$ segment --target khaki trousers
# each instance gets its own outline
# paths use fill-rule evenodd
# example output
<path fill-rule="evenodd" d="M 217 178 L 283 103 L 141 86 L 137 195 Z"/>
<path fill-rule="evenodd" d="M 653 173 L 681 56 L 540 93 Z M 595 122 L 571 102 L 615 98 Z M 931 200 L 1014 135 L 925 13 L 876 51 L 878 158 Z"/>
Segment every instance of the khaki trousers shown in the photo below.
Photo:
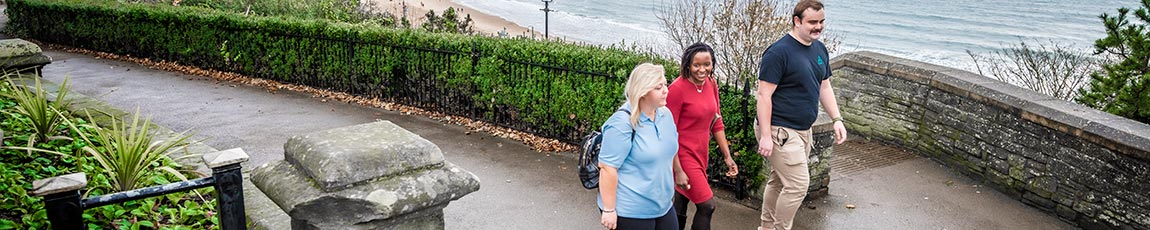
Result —
<path fill-rule="evenodd" d="M 808 158 L 812 145 L 812 134 L 809 130 L 797 130 L 783 127 L 771 126 L 770 134 L 774 144 L 772 155 L 766 158 L 772 168 L 764 190 L 761 219 L 761 229 L 765 230 L 774 229 L 790 230 L 792 226 L 794 217 L 807 193 L 809 184 Z M 761 135 L 756 124 L 756 138 Z"/>

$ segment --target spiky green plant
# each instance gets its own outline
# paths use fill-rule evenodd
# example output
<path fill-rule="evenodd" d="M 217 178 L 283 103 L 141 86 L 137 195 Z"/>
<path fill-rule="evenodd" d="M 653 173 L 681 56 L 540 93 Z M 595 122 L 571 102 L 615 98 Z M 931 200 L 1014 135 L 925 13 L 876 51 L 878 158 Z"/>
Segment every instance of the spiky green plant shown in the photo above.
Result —
<path fill-rule="evenodd" d="M 187 131 L 170 136 L 160 141 L 153 141 L 150 118 L 140 119 L 140 113 L 137 108 L 130 122 L 125 120 L 112 119 L 109 127 L 100 127 L 93 124 L 89 126 L 95 127 L 93 136 L 79 132 L 82 140 L 89 144 L 82 149 L 93 156 L 110 179 L 114 191 L 125 191 L 143 187 L 145 181 L 141 180 L 159 171 L 166 172 L 184 180 L 188 179 L 173 168 L 168 166 L 161 166 L 160 161 L 165 158 L 167 153 L 187 144 L 188 137 Z M 69 123 L 70 127 L 78 130 L 75 124 Z M 92 120 L 90 114 L 88 120 Z M 100 146 L 94 148 L 90 146 Z"/>
<path fill-rule="evenodd" d="M 32 128 L 35 133 L 34 140 L 30 140 L 30 144 L 39 141 L 45 141 L 57 134 L 66 119 L 62 113 L 69 102 L 65 99 L 68 92 L 67 84 L 68 80 L 64 80 L 55 96 L 55 100 L 51 102 L 48 99 L 48 93 L 43 88 L 39 78 L 33 76 L 34 86 L 30 86 L 16 82 L 23 81 L 12 78 L 20 75 L 9 74 L 5 74 L 5 79 L 8 83 L 10 90 L 0 91 L 0 95 L 14 100 L 17 104 L 9 111 L 3 111 L 7 113 L 14 113 L 26 118 L 20 120 Z"/>

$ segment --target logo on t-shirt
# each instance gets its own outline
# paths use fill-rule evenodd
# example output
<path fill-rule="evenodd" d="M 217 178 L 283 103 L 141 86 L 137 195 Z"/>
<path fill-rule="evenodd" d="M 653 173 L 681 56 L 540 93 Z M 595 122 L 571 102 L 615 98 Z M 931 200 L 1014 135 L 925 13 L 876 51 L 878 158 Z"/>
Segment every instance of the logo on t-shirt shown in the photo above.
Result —
<path fill-rule="evenodd" d="M 821 65 L 825 63 L 824 62 L 821 56 L 817 56 L 817 64 Z"/>

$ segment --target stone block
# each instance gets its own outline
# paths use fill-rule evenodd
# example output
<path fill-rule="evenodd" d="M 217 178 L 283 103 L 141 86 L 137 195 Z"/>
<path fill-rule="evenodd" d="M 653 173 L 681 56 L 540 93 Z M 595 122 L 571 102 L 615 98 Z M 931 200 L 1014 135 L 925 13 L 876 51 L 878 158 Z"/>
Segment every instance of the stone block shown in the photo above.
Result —
<path fill-rule="evenodd" d="M 1008 161 L 1010 166 L 1009 173 L 1010 177 L 1016 180 L 1021 181 L 1025 181 L 1030 178 L 1025 172 L 1024 167 L 1025 169 L 1025 160 L 1022 156 L 1015 155 L 1008 156 Z"/>
<path fill-rule="evenodd" d="M 285 160 L 295 165 L 309 176 L 325 191 L 334 191 L 341 187 L 375 178 L 385 177 L 415 169 L 442 164 L 444 158 L 440 149 L 432 143 L 388 121 L 381 121 L 364 124 L 321 131 L 291 137 L 285 145 Z"/>
<path fill-rule="evenodd" d="M 1057 185 L 1051 177 L 1040 176 L 1036 176 L 1028 181 L 1026 189 L 1032 193 L 1040 197 L 1048 199 L 1052 197 L 1057 187 Z"/>
<path fill-rule="evenodd" d="M 1088 217 L 1095 218 L 1097 217 L 1097 214 L 1101 207 L 1100 205 L 1092 203 L 1091 201 L 1085 200 L 1081 200 L 1073 206 L 1073 209 L 1079 213 Z"/>
<path fill-rule="evenodd" d="M 445 161 L 438 147 L 428 141 L 389 122 L 383 121 L 316 132 L 294 137 L 285 146 L 285 160 L 272 162 L 251 171 L 251 182 L 290 217 L 292 229 L 440 229 L 444 227 L 442 209 L 450 202 L 479 189 L 479 180 L 475 175 Z"/>
<path fill-rule="evenodd" d="M 1024 157 L 1026 173 L 1032 177 L 1043 177 L 1052 176 L 1048 171 L 1049 166 L 1045 163 L 1032 159 Z"/>
<path fill-rule="evenodd" d="M 1150 229 L 1150 211 L 1143 209 L 1142 211 L 1138 212 L 1132 217 L 1131 218 L 1131 222 L 1141 226 L 1139 227 L 1142 229 Z"/>
<path fill-rule="evenodd" d="M 72 173 L 66 175 L 49 178 L 41 179 L 33 181 L 32 190 L 28 192 L 34 196 L 44 196 L 63 192 L 76 191 L 85 188 L 87 184 L 85 173 Z"/>
<path fill-rule="evenodd" d="M 297 220 L 290 221 L 292 229 L 301 230 L 338 229 L 359 230 L 388 230 L 443 229 L 445 225 L 443 210 L 444 206 L 438 206 L 414 212 L 415 213 L 382 220 L 376 220 L 362 223 L 358 223 L 350 226 L 340 225 L 335 226 Z"/>
<path fill-rule="evenodd" d="M 1023 194 L 1023 198 L 1025 202 L 1044 211 L 1051 211 L 1056 207 L 1056 203 L 1047 198 L 1044 198 L 1034 193 L 1028 192 Z"/>
<path fill-rule="evenodd" d="M 412 172 L 401 177 L 383 178 L 372 180 L 366 183 L 333 192 L 327 192 L 313 185 L 312 180 L 294 165 L 281 161 L 276 161 L 253 170 L 251 181 L 259 188 L 295 221 L 297 220 L 327 229 L 358 228 L 356 224 L 390 219 L 428 208 L 441 206 L 479 189 L 479 180 L 473 175 L 452 164 L 448 163 L 439 168 Z"/>
<path fill-rule="evenodd" d="M 1021 88 L 1008 83 L 984 77 L 966 77 L 962 80 L 970 82 L 975 86 L 967 89 L 970 91 L 968 95 L 971 100 L 979 102 L 991 107 L 1001 109 L 1012 114 L 1017 114 L 1023 108 L 1032 104 L 1034 100 L 1047 99 L 1054 99 L 1050 97 L 1027 89 Z"/>
<path fill-rule="evenodd" d="M 1103 220 L 1108 223 L 1112 226 L 1121 228 L 1121 226 L 1128 225 L 1127 220 L 1123 213 L 1119 213 L 1106 209 L 1102 209 L 1099 215 L 1099 219 Z"/>
<path fill-rule="evenodd" d="M 1077 218 L 1078 214 L 1078 213 L 1068 206 L 1060 204 L 1056 206 L 1055 211 L 1056 215 L 1060 217 L 1061 219 L 1066 220 L 1072 222 Z"/>
<path fill-rule="evenodd" d="M 51 58 L 42 54 L 40 47 L 30 42 L 20 39 L 5 39 L 0 41 L 0 69 L 6 72 L 30 72 L 36 70 L 52 62 Z"/>
<path fill-rule="evenodd" d="M 979 144 L 979 148 L 993 158 L 1003 160 L 1007 160 L 1009 155 L 1014 155 L 1013 153 L 1006 151 L 988 143 L 983 142 Z"/>
<path fill-rule="evenodd" d="M 42 53 L 42 49 L 35 44 L 21 39 L 4 39 L 0 41 L 0 58 L 5 57 L 23 56 L 39 54 Z"/>
<path fill-rule="evenodd" d="M 888 61 L 895 59 L 892 57 L 872 52 L 862 51 L 864 52 L 854 52 L 842 55 L 836 58 L 832 62 L 832 68 L 837 69 L 846 68 L 878 74 L 887 74 L 889 68 L 892 62 Z"/>
<path fill-rule="evenodd" d="M 1008 154 L 1012 154 L 1022 156 L 1027 159 L 1042 163 L 1046 163 L 1052 158 L 1045 152 L 1035 151 L 1031 151 L 1028 149 L 1016 144 L 1008 142 L 1003 142 L 999 144 L 1002 144 L 1004 148 L 998 150 L 1007 152 Z M 1015 149 L 1015 151 L 1006 150 L 1005 148 L 1010 148 Z"/>
<path fill-rule="evenodd" d="M 1076 222 L 1079 228 L 1090 230 L 1111 230 L 1116 229 L 1107 223 L 1098 219 L 1086 218 L 1079 218 Z"/>
<path fill-rule="evenodd" d="M 1061 205 L 1071 206 L 1074 205 L 1082 194 L 1078 189 L 1067 184 L 1072 184 L 1072 182 L 1061 182 L 1057 184 L 1055 192 L 1052 197 L 1052 201 L 1053 200 Z"/>
<path fill-rule="evenodd" d="M 248 178 L 243 181 L 244 205 L 249 229 L 256 230 L 281 230 L 290 229 L 290 217 L 278 206 L 264 194 L 262 190 L 255 186 Z"/>
<path fill-rule="evenodd" d="M 1009 163 L 1005 160 L 1001 159 L 993 158 L 987 160 L 992 170 L 1003 175 L 1009 175 L 1010 169 Z"/>
<path fill-rule="evenodd" d="M 249 157 L 241 148 L 235 148 L 226 150 L 207 153 L 201 156 L 205 164 L 210 168 L 217 168 L 222 167 L 227 165 L 236 164 L 248 161 Z"/>
<path fill-rule="evenodd" d="M 1098 115 L 1101 116 L 1107 116 L 1106 120 L 1100 121 L 1092 121 L 1081 128 L 1085 132 L 1094 135 L 1083 137 L 1095 143 L 1100 144 L 1110 149 L 1120 150 L 1122 154 L 1128 155 L 1145 161 L 1150 160 L 1150 125 L 1140 123 L 1127 119 L 1108 117 L 1114 115 Z"/>
<path fill-rule="evenodd" d="M 937 66 L 931 64 L 906 60 L 907 59 L 895 59 L 893 64 L 889 66 L 887 76 L 900 78 L 909 81 L 926 84 L 932 80 L 939 72 L 936 70 Z"/>

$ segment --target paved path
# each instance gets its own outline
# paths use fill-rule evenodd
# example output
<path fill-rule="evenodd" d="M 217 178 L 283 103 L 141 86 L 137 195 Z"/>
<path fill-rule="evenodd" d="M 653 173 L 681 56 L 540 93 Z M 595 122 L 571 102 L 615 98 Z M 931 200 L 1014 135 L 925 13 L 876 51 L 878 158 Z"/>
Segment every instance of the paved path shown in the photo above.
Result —
<path fill-rule="evenodd" d="M 336 102 L 327 102 L 309 95 L 283 91 L 271 93 L 263 89 L 216 81 L 200 77 L 148 69 L 134 64 L 100 59 L 52 50 L 45 50 L 56 61 L 45 68 L 45 78 L 57 83 L 68 77 L 74 92 L 94 97 L 126 111 L 138 110 L 152 116 L 154 122 L 178 131 L 190 129 L 207 144 L 218 149 L 244 148 L 253 158 L 243 166 L 248 169 L 283 158 L 282 146 L 291 135 L 382 120 L 389 120 L 439 145 L 448 160 L 476 174 L 482 182 L 481 189 L 452 203 L 445 210 L 447 229 L 599 229 L 594 191 L 581 189 L 573 172 L 574 157 L 571 153 L 557 154 L 538 153 L 517 142 L 482 134 L 467 134 L 466 128 L 390 111 Z M 842 176 L 832 181 L 828 197 L 808 202 L 814 209 L 804 208 L 798 213 L 796 229 L 1058 229 L 1073 228 L 1058 219 L 987 188 L 972 186 L 977 183 L 949 172 L 933 161 L 917 158 L 893 165 Z M 713 223 L 714 229 L 754 229 L 757 224 L 758 210 L 721 199 Z M 842 208 L 847 204 L 855 204 L 857 209 Z"/>

